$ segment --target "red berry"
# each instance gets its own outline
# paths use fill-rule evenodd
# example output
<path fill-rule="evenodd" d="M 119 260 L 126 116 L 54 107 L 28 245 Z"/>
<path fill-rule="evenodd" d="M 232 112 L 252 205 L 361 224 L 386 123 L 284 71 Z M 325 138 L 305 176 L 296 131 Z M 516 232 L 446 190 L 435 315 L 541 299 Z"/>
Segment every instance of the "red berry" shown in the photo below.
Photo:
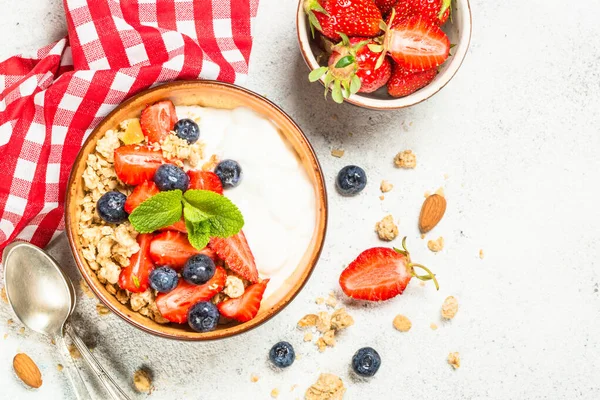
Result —
<path fill-rule="evenodd" d="M 233 271 L 242 277 L 252 282 L 258 282 L 258 272 L 254 258 L 244 234 L 242 230 L 238 234 L 227 238 L 221 238 L 215 237 L 211 239 L 209 246 L 221 259 L 225 261 L 228 267 Z"/>
<path fill-rule="evenodd" d="M 394 65 L 392 75 L 387 84 L 389 94 L 394 97 L 403 97 L 411 94 L 431 83 L 438 73 L 437 68 L 432 69 L 420 72 L 412 72 L 398 65 Z"/>
<path fill-rule="evenodd" d="M 144 201 L 158 193 L 159 193 L 159 189 L 158 189 L 153 181 L 146 181 L 141 184 L 135 187 L 130 195 L 128 196 L 124 206 L 125 211 L 130 214 Z"/>
<path fill-rule="evenodd" d="M 375 3 L 378 7 L 383 15 L 387 15 L 396 4 L 400 0 L 375 0 Z"/>
<path fill-rule="evenodd" d="M 120 288 L 134 293 L 138 293 L 146 291 L 149 285 L 149 278 L 150 272 L 154 269 L 154 265 L 151 260 L 149 253 L 149 249 L 153 234 L 140 234 L 137 238 L 140 250 L 131 257 L 129 265 L 121 270 L 118 283 Z"/>
<path fill-rule="evenodd" d="M 218 304 L 217 306 L 221 315 L 227 318 L 233 319 L 240 322 L 245 322 L 251 320 L 257 315 L 267 284 L 270 281 L 267 279 L 247 287 L 243 295 L 237 298 L 232 298 Z"/>
<path fill-rule="evenodd" d="M 211 249 L 207 248 L 202 250 L 198 250 L 189 243 L 186 233 L 171 231 L 167 231 L 156 235 L 150 245 L 150 255 L 153 261 L 158 265 L 166 265 L 179 270 L 191 256 L 202 253 L 214 259 L 215 255 Z"/>
<path fill-rule="evenodd" d="M 131 185 L 138 185 L 153 178 L 156 171 L 167 160 L 162 157 L 162 152 L 138 145 L 127 145 L 115 149 L 114 154 L 114 166 L 117 177 L 126 184 Z"/>
<path fill-rule="evenodd" d="M 169 135 L 178 119 L 177 118 L 175 107 L 170 100 L 163 100 L 145 108 L 141 114 L 140 122 L 142 131 L 148 142 L 149 143 L 159 143 Z"/>
<path fill-rule="evenodd" d="M 378 35 L 380 31 L 379 23 L 382 19 L 381 13 L 372 0 L 305 0 L 304 5 L 304 9 L 308 16 L 312 27 L 316 28 L 325 36 L 335 40 L 339 40 L 340 36 L 338 32 L 344 33 L 348 36 L 373 37 Z M 326 13 L 322 13 L 323 9 Z"/>
<path fill-rule="evenodd" d="M 215 173 L 211 171 L 195 170 L 191 170 L 187 172 L 190 179 L 189 189 L 208 190 L 221 194 L 223 194 L 223 187 L 220 179 Z"/>

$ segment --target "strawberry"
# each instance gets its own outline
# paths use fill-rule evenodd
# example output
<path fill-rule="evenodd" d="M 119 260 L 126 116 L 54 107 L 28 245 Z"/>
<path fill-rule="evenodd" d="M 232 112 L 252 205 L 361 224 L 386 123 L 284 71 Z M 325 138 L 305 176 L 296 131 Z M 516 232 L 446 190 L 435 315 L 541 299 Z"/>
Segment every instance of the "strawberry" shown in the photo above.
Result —
<path fill-rule="evenodd" d="M 403 97 L 411 94 L 429 84 L 434 79 L 438 72 L 436 68 L 420 72 L 412 72 L 398 65 L 394 65 L 392 75 L 387 84 L 389 94 L 394 97 Z"/>
<path fill-rule="evenodd" d="M 397 3 L 394 7 L 396 14 L 400 19 L 414 15 L 418 15 L 433 21 L 437 24 L 442 25 L 446 22 L 450 14 L 451 0 L 404 0 L 395 2 Z"/>
<path fill-rule="evenodd" d="M 138 293 L 146 291 L 149 285 L 149 278 L 150 272 L 155 268 L 150 258 L 149 249 L 153 234 L 140 234 L 137 238 L 140 250 L 131 257 L 129 265 L 121 270 L 118 282 L 120 288 L 134 293 Z"/>
<path fill-rule="evenodd" d="M 326 87 L 325 95 L 333 82 L 332 93 L 333 100 L 340 103 L 346 98 L 357 92 L 370 93 L 375 91 L 386 84 L 391 75 L 391 64 L 386 57 L 380 67 L 376 68 L 380 54 L 372 51 L 369 46 L 382 47 L 372 39 L 354 38 L 349 38 L 342 33 L 342 42 L 334 46 L 327 67 L 322 67 L 315 70 L 309 75 L 309 81 L 315 81 L 325 75 L 324 83 Z"/>
<path fill-rule="evenodd" d="M 211 171 L 195 170 L 191 170 L 187 172 L 190 179 L 189 189 L 208 190 L 221 194 L 223 194 L 223 187 L 220 179 L 215 173 Z"/>
<path fill-rule="evenodd" d="M 130 195 L 128 196 L 124 206 L 125 211 L 129 214 L 143 202 L 156 194 L 160 192 L 156 185 L 153 181 L 146 181 L 141 184 L 135 187 Z"/>
<path fill-rule="evenodd" d="M 156 298 L 156 305 L 161 315 L 169 321 L 181 324 L 187 322 L 187 314 L 190 307 L 199 302 L 204 301 L 208 301 L 218 293 L 222 291 L 225 285 L 227 275 L 225 270 L 221 267 L 216 267 L 215 274 L 209 281 L 202 285 L 196 285 L 189 283 L 183 279 L 180 279 L 176 288 L 170 292 L 166 293 L 159 293 Z"/>
<path fill-rule="evenodd" d="M 237 234 L 227 238 L 221 238 L 215 237 L 211 239 L 209 246 L 221 259 L 225 261 L 228 267 L 233 271 L 244 278 L 254 283 L 258 282 L 258 271 L 256 266 L 254 257 L 242 230 Z"/>
<path fill-rule="evenodd" d="M 410 255 L 405 246 L 406 237 L 402 242 L 403 250 L 379 247 L 368 249 L 361 253 L 340 275 L 339 283 L 344 293 L 350 297 L 355 299 L 373 301 L 384 301 L 402 294 L 412 277 L 416 277 L 421 280 L 434 280 L 435 286 L 439 289 L 435 275 L 425 267 L 411 262 Z M 417 275 L 414 270 L 414 266 L 426 270 L 427 275 Z"/>
<path fill-rule="evenodd" d="M 145 108 L 141 113 L 140 122 L 141 128 L 143 133 L 146 138 L 148 143 L 158 143 L 167 137 L 174 128 L 175 124 L 178 120 L 176 113 L 175 107 L 170 100 L 163 100 Z"/>
<path fill-rule="evenodd" d="M 373 0 L 304 0 L 304 10 L 308 17 L 313 37 L 315 28 L 325 36 L 335 40 L 340 40 L 340 32 L 348 36 L 371 37 L 377 36 L 380 31 L 379 25 L 382 18 L 381 12 L 373 2 Z"/>
<path fill-rule="evenodd" d="M 375 0 L 375 3 L 380 10 L 382 14 L 383 15 L 387 15 L 396 4 L 397 4 L 399 0 Z"/>
<path fill-rule="evenodd" d="M 160 227 L 159 231 L 175 231 L 185 233 L 187 233 L 187 228 L 183 216 L 180 220 L 173 224 L 167 227 L 161 228 Z"/>
<path fill-rule="evenodd" d="M 207 248 L 200 251 L 193 247 L 189 242 L 186 233 L 171 231 L 167 231 L 156 235 L 150 245 L 150 255 L 155 264 L 160 265 L 166 265 L 176 269 L 183 267 L 186 261 L 193 255 L 202 253 L 214 259 L 215 255 L 211 249 Z"/>
<path fill-rule="evenodd" d="M 161 151 L 156 151 L 147 147 L 136 145 L 125 145 L 114 150 L 114 166 L 117 177 L 126 184 L 131 185 L 138 185 L 144 182 L 152 179 L 157 169 L 166 161 L 163 157 Z"/>
<path fill-rule="evenodd" d="M 243 295 L 237 298 L 232 298 L 222 302 L 217 305 L 218 310 L 223 317 L 229 318 L 241 322 L 247 322 L 254 318 L 257 315 L 269 278 L 258 283 L 256 283 L 247 287 Z"/>

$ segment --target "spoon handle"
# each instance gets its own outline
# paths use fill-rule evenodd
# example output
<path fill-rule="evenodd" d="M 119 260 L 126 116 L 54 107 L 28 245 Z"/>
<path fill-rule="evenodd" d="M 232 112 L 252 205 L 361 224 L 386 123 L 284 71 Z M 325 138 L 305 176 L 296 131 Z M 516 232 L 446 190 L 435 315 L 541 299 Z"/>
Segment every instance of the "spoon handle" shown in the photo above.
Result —
<path fill-rule="evenodd" d="M 112 399 L 117 400 L 130 400 L 130 398 L 117 384 L 101 365 L 85 344 L 76 333 L 70 324 L 65 324 L 65 332 L 80 352 L 84 360 L 93 371 L 104 386 L 107 391 L 111 396 Z"/>
<path fill-rule="evenodd" d="M 61 334 L 54 337 L 61 357 L 62 366 L 63 365 L 66 372 L 74 393 L 77 400 L 90 400 L 91 398 L 88 389 L 85 384 L 80 372 L 69 353 L 68 347 L 64 338 Z"/>

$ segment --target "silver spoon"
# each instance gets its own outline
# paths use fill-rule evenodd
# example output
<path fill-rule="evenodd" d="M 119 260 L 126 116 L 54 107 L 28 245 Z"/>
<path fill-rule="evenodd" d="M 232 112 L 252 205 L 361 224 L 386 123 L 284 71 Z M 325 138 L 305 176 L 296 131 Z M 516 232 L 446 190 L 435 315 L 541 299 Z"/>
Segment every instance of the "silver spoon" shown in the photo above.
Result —
<path fill-rule="evenodd" d="M 96 375 L 114 400 L 126 400 L 130 399 L 109 375 L 75 332 L 68 320 L 75 307 L 76 299 L 74 288 L 70 279 L 64 273 L 55 260 L 44 251 L 36 246 L 25 242 L 14 242 L 7 246 L 3 252 L 5 286 L 9 302 L 14 312 L 21 322 L 29 328 L 35 331 L 54 338 L 61 351 L 61 356 L 78 399 L 90 399 L 89 392 L 71 358 L 65 340 L 65 335 L 69 337 L 81 354 L 83 359 Z"/>

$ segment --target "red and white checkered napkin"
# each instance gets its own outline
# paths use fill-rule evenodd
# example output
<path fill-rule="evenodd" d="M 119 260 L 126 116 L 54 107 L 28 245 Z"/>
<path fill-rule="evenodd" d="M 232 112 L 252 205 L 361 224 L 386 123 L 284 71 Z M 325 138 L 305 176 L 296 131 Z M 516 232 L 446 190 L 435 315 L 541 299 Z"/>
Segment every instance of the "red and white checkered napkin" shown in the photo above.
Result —
<path fill-rule="evenodd" d="M 41 49 L 32 57 L 14 56 L 0 64 L 0 251 L 15 238 L 26 240 L 42 247 L 64 228 L 63 215 L 66 182 L 75 158 L 83 142 L 97 123 L 126 98 L 157 83 L 180 79 L 214 79 L 235 83 L 242 83 L 246 77 L 252 42 L 251 26 L 256 14 L 259 0 L 64 0 L 68 29 L 68 37 Z"/>

